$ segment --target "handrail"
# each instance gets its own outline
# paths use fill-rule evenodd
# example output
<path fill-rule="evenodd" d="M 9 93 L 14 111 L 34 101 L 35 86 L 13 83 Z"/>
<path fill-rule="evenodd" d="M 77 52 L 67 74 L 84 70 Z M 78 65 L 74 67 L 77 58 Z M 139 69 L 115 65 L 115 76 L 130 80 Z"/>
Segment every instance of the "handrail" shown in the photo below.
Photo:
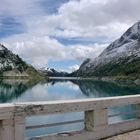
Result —
<path fill-rule="evenodd" d="M 140 128 L 140 118 L 139 120 L 140 114 L 140 109 L 136 112 L 137 116 L 137 120 L 126 122 L 119 124 L 111 124 L 113 125 L 108 124 L 108 109 L 111 107 L 126 105 L 133 104 L 138 104 L 138 108 L 139 107 L 140 101 L 140 95 L 133 95 L 131 96 L 107 97 L 103 98 L 85 99 L 81 99 L 62 101 L 58 101 L 36 102 L 32 102 L 4 104 L 0 104 L 0 140 L 25 140 L 25 117 L 36 115 L 57 114 L 55 113 L 77 112 L 81 112 L 81 111 L 85 112 L 85 116 L 84 120 L 85 126 L 85 130 L 81 132 L 76 133 L 78 132 L 73 133 L 70 137 L 73 139 L 79 139 L 84 140 L 84 138 L 83 134 L 89 136 L 87 139 L 90 139 L 90 135 L 92 136 L 94 134 L 95 139 L 103 138 L 114 135 L 120 133 Z M 54 139 L 68 140 L 69 139 L 62 136 L 54 136 Z M 69 123 L 75 122 L 74 123 L 78 122 L 79 121 L 74 120 L 72 121 L 67 122 Z M 50 138 L 48 135 L 45 139 L 45 140 L 49 140 Z M 62 124 L 58 122 L 59 123 L 53 124 L 55 125 Z M 42 126 L 45 127 L 45 125 L 39 125 L 40 128 Z M 36 126 L 30 126 L 36 128 L 38 127 Z M 65 125 L 66 122 L 61 122 Z M 40 140 L 44 139 L 40 137 Z M 51 126 L 51 124 L 48 125 Z M 27 128 L 29 128 L 28 125 Z M 113 128 L 114 130 L 111 129 Z M 100 133 L 101 135 L 98 134 Z"/>
<path fill-rule="evenodd" d="M 63 100 L 59 101 L 35 102 L 16 103 L 14 104 L 16 108 L 16 114 L 21 114 L 29 116 L 35 115 L 50 114 L 62 113 L 71 112 L 76 112 L 92 110 L 97 109 L 102 109 L 117 106 L 132 104 L 136 104 L 140 103 L 140 95 L 133 95 L 131 96 L 126 96 L 108 97 L 101 98 L 87 99 L 83 99 L 67 100 L 63 101 Z"/>

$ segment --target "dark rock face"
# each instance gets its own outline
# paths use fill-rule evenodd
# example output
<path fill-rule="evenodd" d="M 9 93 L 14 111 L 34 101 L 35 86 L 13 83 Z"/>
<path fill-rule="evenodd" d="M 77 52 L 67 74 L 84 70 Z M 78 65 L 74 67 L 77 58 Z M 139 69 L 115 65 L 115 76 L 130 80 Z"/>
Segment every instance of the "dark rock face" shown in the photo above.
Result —
<path fill-rule="evenodd" d="M 10 71 L 14 69 L 18 70 L 18 71 L 22 72 L 26 70 L 28 66 L 19 56 L 14 54 L 4 46 L 2 45 L 0 45 L 0 71 Z"/>
<path fill-rule="evenodd" d="M 17 55 L 14 54 L 3 45 L 0 44 L 0 78 L 5 77 L 27 77 L 33 79 L 42 77 L 41 76 L 39 73 L 33 66 L 29 65 L 25 62 Z"/>

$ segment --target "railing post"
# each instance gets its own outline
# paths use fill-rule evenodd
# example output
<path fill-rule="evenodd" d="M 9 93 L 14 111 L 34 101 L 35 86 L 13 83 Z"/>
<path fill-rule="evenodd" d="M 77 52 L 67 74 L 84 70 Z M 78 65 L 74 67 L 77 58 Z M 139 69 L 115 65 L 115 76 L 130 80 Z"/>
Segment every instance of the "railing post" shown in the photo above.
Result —
<path fill-rule="evenodd" d="M 0 121 L 0 140 L 2 140 L 2 121 Z"/>
<path fill-rule="evenodd" d="M 6 120 L 1 120 L 0 123 L 0 137 L 1 139 L 0 140 L 15 140 L 14 137 L 14 120 L 12 119 L 4 119 Z"/>
<path fill-rule="evenodd" d="M 15 117 L 14 120 L 14 124 L 15 122 L 14 126 L 15 140 L 25 140 L 25 117 Z"/>
<path fill-rule="evenodd" d="M 98 129 L 103 129 L 107 126 L 108 122 L 108 113 L 107 109 L 99 109 L 97 110 L 85 111 L 85 130 L 90 131 L 92 131 Z"/>
<path fill-rule="evenodd" d="M 0 110 L 0 140 L 25 140 L 25 118 L 22 114 L 16 115 L 15 106 L 11 105 L 1 105 Z"/>
<path fill-rule="evenodd" d="M 136 114 L 137 119 L 140 119 L 140 104 L 138 104 L 137 103 L 136 108 L 138 112 Z"/>
<path fill-rule="evenodd" d="M 1 120 L 0 123 L 0 140 L 25 140 L 25 118 L 21 117 L 16 117 L 14 118 Z"/>

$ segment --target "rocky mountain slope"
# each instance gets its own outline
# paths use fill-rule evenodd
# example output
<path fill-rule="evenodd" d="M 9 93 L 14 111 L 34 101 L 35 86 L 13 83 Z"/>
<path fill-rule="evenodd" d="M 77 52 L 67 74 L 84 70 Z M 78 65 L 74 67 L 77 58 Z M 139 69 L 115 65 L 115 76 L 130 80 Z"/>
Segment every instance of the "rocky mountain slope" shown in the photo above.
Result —
<path fill-rule="evenodd" d="M 18 71 L 22 72 L 26 70 L 28 66 L 20 57 L 19 59 L 19 56 L 14 54 L 5 47 L 6 46 L 0 45 L 0 70 L 4 72 L 6 71 L 10 71 L 14 69 L 16 69 Z"/>
<path fill-rule="evenodd" d="M 32 78 L 39 77 L 37 78 L 41 77 L 41 76 L 37 70 L 31 66 L 29 65 L 25 62 L 17 55 L 14 54 L 3 45 L 0 44 L 0 77 L 19 77 Z"/>
<path fill-rule="evenodd" d="M 139 78 L 140 72 L 140 21 L 136 23 L 131 27 L 118 39 L 109 45 L 96 59 L 92 60 L 89 59 L 85 60 L 76 73 L 79 76 L 87 76 L 85 77 L 94 76 L 116 76 L 120 75 L 127 76 L 138 76 Z"/>

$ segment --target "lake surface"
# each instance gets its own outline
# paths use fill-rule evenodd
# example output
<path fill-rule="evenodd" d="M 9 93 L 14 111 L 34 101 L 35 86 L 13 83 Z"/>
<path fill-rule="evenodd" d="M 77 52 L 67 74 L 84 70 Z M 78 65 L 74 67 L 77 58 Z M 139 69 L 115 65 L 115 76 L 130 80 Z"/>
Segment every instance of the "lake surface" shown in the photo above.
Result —
<path fill-rule="evenodd" d="M 0 82 L 0 103 L 22 102 L 46 101 L 62 100 L 77 99 L 95 98 L 100 97 L 120 96 L 127 95 L 132 95 L 139 94 L 140 92 L 140 86 L 130 85 L 127 86 L 113 83 L 97 81 L 87 80 L 66 80 L 62 79 L 64 80 L 51 80 L 43 82 L 37 83 L 33 83 L 26 81 L 17 81 L 5 80 L 2 82 Z M 30 117 L 26 119 L 27 125 L 44 124 L 58 122 L 83 119 L 84 118 L 84 114 L 83 112 L 80 112 L 76 113 L 67 113 L 54 115 L 44 116 L 34 117 Z M 38 129 L 31 130 L 31 129 L 26 131 L 27 137 L 35 136 L 40 135 L 56 133 L 73 130 L 78 130 L 83 128 L 84 127 L 84 123 L 82 121 L 81 123 L 62 126 Z M 112 114 L 122 112 L 129 112 L 136 109 L 136 107 L 132 105 L 127 106 L 119 107 L 109 109 L 109 114 Z M 128 119 L 134 118 L 137 115 L 133 114 L 130 114 L 132 115 L 122 115 L 115 117 L 113 117 L 109 118 L 109 123 L 113 123 Z"/>

